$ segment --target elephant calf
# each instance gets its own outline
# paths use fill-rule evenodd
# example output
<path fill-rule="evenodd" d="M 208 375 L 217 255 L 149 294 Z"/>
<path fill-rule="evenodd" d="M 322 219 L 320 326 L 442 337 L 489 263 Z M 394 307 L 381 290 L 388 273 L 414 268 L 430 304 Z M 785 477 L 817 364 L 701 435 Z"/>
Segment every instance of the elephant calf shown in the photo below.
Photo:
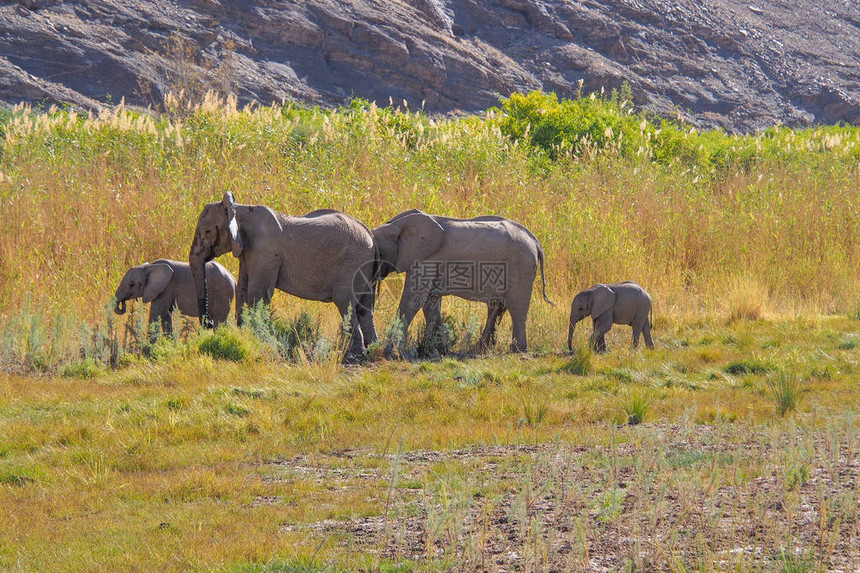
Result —
<path fill-rule="evenodd" d="M 172 310 L 177 307 L 182 314 L 194 317 L 199 315 L 196 290 L 189 263 L 161 259 L 151 263 L 146 263 L 133 267 L 127 271 L 115 293 L 116 305 L 114 312 L 120 315 L 126 313 L 126 300 L 141 298 L 144 303 L 151 303 L 149 317 L 150 323 L 160 319 L 162 328 L 165 333 L 171 333 L 173 328 Z M 209 314 L 216 325 L 226 320 L 230 312 L 235 292 L 236 282 L 231 273 L 221 265 L 213 261 L 206 264 L 205 270 L 208 290 Z"/>
<path fill-rule="evenodd" d="M 644 335 L 645 342 L 648 348 L 654 348 L 650 333 L 652 300 L 647 292 L 639 285 L 630 281 L 613 284 L 598 284 L 575 295 L 571 307 L 568 340 L 568 348 L 572 351 L 572 340 L 575 323 L 588 316 L 592 317 L 593 331 L 591 338 L 592 348 L 598 353 L 606 352 L 605 334 L 611 329 L 612 324 L 632 325 L 633 343 L 634 348 L 638 345 L 640 333 Z"/>

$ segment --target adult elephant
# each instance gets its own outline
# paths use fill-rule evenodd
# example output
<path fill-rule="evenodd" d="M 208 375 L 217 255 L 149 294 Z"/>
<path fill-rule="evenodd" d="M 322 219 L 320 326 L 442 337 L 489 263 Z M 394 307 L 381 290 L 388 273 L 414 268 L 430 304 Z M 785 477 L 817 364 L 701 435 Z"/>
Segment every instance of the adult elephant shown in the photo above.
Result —
<path fill-rule="evenodd" d="M 544 275 L 544 253 L 538 240 L 523 225 L 502 217 L 484 216 L 466 220 L 427 214 L 417 209 L 402 213 L 372 231 L 379 253 L 378 271 L 380 280 L 392 272 L 406 272 L 404 288 L 399 307 L 399 313 L 405 333 L 418 310 L 423 308 L 428 325 L 440 320 L 439 297 L 452 294 L 468 300 L 485 302 L 488 307 L 487 321 L 479 342 L 480 349 L 485 350 L 494 344 L 496 327 L 506 311 L 511 314 L 513 339 L 511 347 L 515 351 L 527 351 L 526 320 L 537 270 L 540 265 L 544 301 L 554 305 L 546 296 L 546 281 Z"/>
<path fill-rule="evenodd" d="M 377 339 L 373 321 L 374 290 L 372 280 L 376 257 L 373 235 L 363 223 L 351 216 L 334 210 L 319 210 L 297 217 L 284 215 L 264 206 L 237 204 L 232 193 L 226 192 L 222 201 L 205 205 L 199 217 L 189 257 L 202 323 L 206 324 L 207 306 L 204 264 L 216 256 L 229 252 L 239 259 L 239 275 L 236 299 L 236 321 L 241 324 L 243 307 L 261 302 L 270 303 L 275 289 L 306 299 L 335 303 L 342 317 L 350 316 L 350 343 L 346 358 L 355 359 L 362 355 L 363 349 Z"/>

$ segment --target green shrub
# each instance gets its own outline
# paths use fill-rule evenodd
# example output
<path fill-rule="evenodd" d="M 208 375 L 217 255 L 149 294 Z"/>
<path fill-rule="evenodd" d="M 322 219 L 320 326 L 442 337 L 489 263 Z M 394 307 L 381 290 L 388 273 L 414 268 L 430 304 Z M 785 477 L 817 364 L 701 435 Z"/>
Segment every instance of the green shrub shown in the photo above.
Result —
<path fill-rule="evenodd" d="M 426 324 L 420 328 L 417 334 L 417 338 L 416 351 L 418 358 L 435 360 L 452 354 L 458 341 L 458 333 L 455 317 L 448 314 L 444 314 L 440 323 L 433 326 L 433 328 L 427 328 Z"/>
<path fill-rule="evenodd" d="M 270 346 L 285 359 L 296 359 L 298 351 L 302 351 L 305 356 L 313 356 L 320 337 L 319 331 L 320 327 L 319 321 L 304 310 L 293 318 L 289 319 L 274 316 L 269 306 L 261 301 L 253 307 L 245 307 L 243 314 L 243 327 L 247 328 L 259 339 L 264 343 Z"/>
<path fill-rule="evenodd" d="M 242 335 L 240 330 L 225 324 L 220 326 L 213 331 L 201 335 L 198 341 L 198 348 L 200 352 L 218 359 L 240 362 L 249 358 L 254 350 L 252 342 Z"/>
<path fill-rule="evenodd" d="M 95 377 L 104 372 L 104 368 L 92 357 L 87 357 L 67 364 L 62 368 L 62 377 L 90 379 Z"/>
<path fill-rule="evenodd" d="M 624 101 L 605 99 L 594 94 L 586 98 L 559 101 L 555 94 L 536 91 L 526 95 L 516 93 L 502 100 L 503 118 L 501 122 L 502 133 L 517 141 L 523 141 L 555 158 L 568 150 L 577 155 L 609 150 L 625 155 L 633 155 L 639 151 L 644 141 L 644 129 L 649 127 L 652 134 L 656 129 L 641 118 L 632 114 L 632 103 L 628 97 Z"/>
<path fill-rule="evenodd" d="M 855 128 L 840 126 L 820 127 L 798 130 L 776 127 L 751 135 L 730 135 L 718 130 L 700 132 L 676 121 L 656 117 L 646 112 L 634 110 L 629 86 L 625 85 L 619 92 L 613 91 L 609 97 L 596 93 L 570 100 L 559 100 L 555 94 L 536 91 L 527 94 L 517 93 L 502 99 L 499 126 L 504 135 L 554 159 L 570 154 L 579 157 L 593 157 L 606 154 L 632 158 L 638 157 L 666 165 L 677 165 L 703 173 L 720 174 L 733 167 L 742 171 L 751 170 L 758 162 L 777 159 L 807 164 L 811 158 L 835 151 L 856 158 L 860 155 L 860 149 L 845 144 L 853 136 Z"/>
<path fill-rule="evenodd" d="M 147 344 L 143 348 L 143 356 L 154 362 L 163 361 L 167 360 L 181 353 L 184 345 L 174 338 L 170 336 L 161 335 L 154 343 Z"/>
<path fill-rule="evenodd" d="M 386 347 L 386 351 L 392 352 L 397 357 L 402 357 L 406 351 L 406 334 L 402 319 L 398 313 L 393 318 L 390 324 L 385 331 Z"/>

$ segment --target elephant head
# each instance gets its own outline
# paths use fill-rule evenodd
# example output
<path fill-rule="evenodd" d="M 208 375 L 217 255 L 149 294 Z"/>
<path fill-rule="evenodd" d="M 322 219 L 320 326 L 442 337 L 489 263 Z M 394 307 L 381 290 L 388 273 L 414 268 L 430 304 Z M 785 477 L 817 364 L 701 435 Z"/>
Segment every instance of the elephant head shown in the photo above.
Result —
<path fill-rule="evenodd" d="M 445 231 L 434 218 L 419 210 L 412 210 L 401 214 L 373 230 L 374 241 L 378 250 L 379 262 L 379 281 L 392 272 L 406 272 L 418 261 L 426 259 L 440 248 L 445 238 Z"/>
<path fill-rule="evenodd" d="M 222 201 L 208 204 L 202 210 L 198 220 L 189 256 L 189 263 L 197 294 L 198 308 L 201 324 L 206 324 L 208 303 L 205 273 L 204 269 L 207 262 L 218 256 L 230 251 L 238 258 L 242 255 L 243 246 L 236 217 L 236 205 L 232 192 L 226 192 Z"/>
<path fill-rule="evenodd" d="M 168 263 L 159 262 L 151 264 L 146 263 L 133 267 L 127 271 L 115 293 L 116 305 L 114 309 L 115 314 L 123 315 L 126 311 L 126 300 L 142 298 L 144 303 L 150 303 L 163 292 L 173 277 L 173 270 Z"/>
<path fill-rule="evenodd" d="M 616 294 L 608 285 L 598 284 L 591 288 L 580 292 L 574 296 L 571 306 L 568 339 L 568 348 L 572 351 L 572 340 L 575 324 L 579 321 L 589 316 L 593 319 L 596 319 L 612 309 L 616 298 Z"/>

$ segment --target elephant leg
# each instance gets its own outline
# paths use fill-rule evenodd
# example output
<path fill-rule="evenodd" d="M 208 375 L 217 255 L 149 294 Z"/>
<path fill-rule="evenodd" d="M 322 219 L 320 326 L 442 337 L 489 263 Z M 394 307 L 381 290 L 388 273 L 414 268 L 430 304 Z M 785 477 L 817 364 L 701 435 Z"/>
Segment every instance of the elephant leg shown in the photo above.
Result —
<path fill-rule="evenodd" d="M 644 336 L 645 343 L 647 348 L 651 349 L 655 348 L 651 336 L 651 329 L 650 320 L 646 320 L 643 326 L 642 332 Z"/>
<path fill-rule="evenodd" d="M 248 275 L 246 266 L 240 262 L 239 276 L 235 293 L 235 313 L 237 326 L 242 326 L 242 315 L 247 298 L 248 292 Z"/>
<path fill-rule="evenodd" d="M 372 306 L 370 307 L 360 303 L 357 308 L 357 316 L 359 327 L 361 333 L 364 346 L 366 347 L 372 344 L 378 340 L 378 338 L 373 318 Z"/>
<path fill-rule="evenodd" d="M 278 272 L 278 267 L 270 267 L 266 269 L 255 269 L 259 272 L 254 272 L 254 269 L 249 270 L 246 282 L 247 286 L 247 294 L 244 303 L 252 307 L 261 301 L 268 305 L 271 302 L 277 280 Z"/>
<path fill-rule="evenodd" d="M 496 340 L 496 327 L 507 310 L 502 301 L 492 300 L 487 303 L 488 314 L 486 324 L 480 338 L 478 348 L 479 352 L 486 352 L 490 350 L 495 346 Z"/>
<path fill-rule="evenodd" d="M 633 321 L 631 325 L 632 329 L 632 343 L 634 349 L 638 347 L 640 335 L 642 331 L 643 323 L 642 319 L 638 316 L 636 316 Z"/>
<path fill-rule="evenodd" d="M 593 332 L 591 338 L 592 349 L 597 353 L 602 353 L 606 352 L 605 334 L 611 329 L 612 323 L 612 314 L 611 311 L 605 313 L 597 318 L 593 319 Z"/>
<path fill-rule="evenodd" d="M 402 326 L 404 334 L 404 338 L 412 321 L 417 313 L 430 299 L 429 291 L 419 290 L 414 290 L 410 288 L 410 277 L 407 275 L 399 307 L 399 315 L 402 322 Z"/>
<path fill-rule="evenodd" d="M 172 309 L 168 309 L 168 311 L 162 315 L 161 319 L 162 329 L 163 334 L 168 335 L 172 335 L 173 331 L 173 314 Z"/>
<path fill-rule="evenodd" d="M 441 310 L 441 297 L 437 295 L 431 294 L 422 308 L 426 325 L 426 331 L 430 333 L 441 325 L 442 321 Z"/>
<path fill-rule="evenodd" d="M 360 360 L 363 355 L 364 346 L 364 341 L 362 332 L 359 326 L 358 309 L 356 304 L 349 293 L 341 293 L 334 301 L 342 317 L 342 324 L 346 321 L 348 316 L 349 324 L 348 328 L 349 342 L 344 360 L 348 362 L 354 362 Z"/>
<path fill-rule="evenodd" d="M 595 348 L 597 353 L 605 353 L 607 350 L 605 339 L 605 333 L 600 333 L 595 343 Z"/>
<path fill-rule="evenodd" d="M 528 309 L 528 304 L 523 307 L 518 305 L 510 307 L 510 311 L 512 322 L 512 330 L 513 338 L 511 346 L 511 351 L 516 352 L 527 352 L 527 347 L 526 324 Z"/>
<path fill-rule="evenodd" d="M 634 348 L 638 347 L 639 338 L 640 334 L 644 334 L 646 346 L 649 348 L 653 348 L 653 343 L 650 336 L 650 324 L 647 311 L 643 312 L 640 311 L 635 318 L 632 325 L 633 329 L 633 346 Z"/>
<path fill-rule="evenodd" d="M 172 319 L 170 316 L 169 308 L 166 308 L 162 301 L 156 300 L 151 304 L 147 323 L 148 335 L 150 343 L 155 343 L 159 336 L 159 329 L 152 326 L 157 325 L 161 327 L 161 331 L 166 332 L 165 323 L 169 318 Z"/>
<path fill-rule="evenodd" d="M 358 299 L 354 302 L 358 321 L 358 326 L 361 331 L 365 348 L 378 340 L 378 336 L 375 328 L 374 319 L 374 313 L 377 293 L 375 287 L 376 286 L 369 276 L 365 276 L 365 272 L 359 272 L 354 278 L 354 282 L 352 289 Z"/>
<path fill-rule="evenodd" d="M 428 292 L 414 290 L 410 288 L 410 278 L 407 272 L 406 280 L 398 309 L 399 328 L 400 332 L 389 331 L 390 338 L 385 350 L 385 355 L 390 358 L 398 357 L 401 348 L 398 346 L 403 346 L 406 341 L 409 327 L 418 311 L 429 301 L 429 296 Z M 399 339 L 399 344 L 395 342 Z"/>

